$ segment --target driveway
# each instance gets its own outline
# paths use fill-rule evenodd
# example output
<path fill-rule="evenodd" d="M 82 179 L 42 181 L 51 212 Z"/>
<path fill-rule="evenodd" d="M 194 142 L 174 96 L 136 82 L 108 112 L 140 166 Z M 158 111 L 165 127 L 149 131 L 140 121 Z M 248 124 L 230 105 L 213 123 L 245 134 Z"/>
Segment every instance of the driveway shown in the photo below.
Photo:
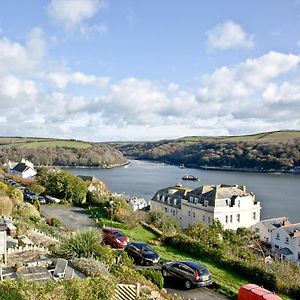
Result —
<path fill-rule="evenodd" d="M 69 230 L 74 231 L 78 229 L 84 229 L 92 227 L 94 228 L 98 228 L 97 224 L 92 220 L 84 209 L 79 207 L 67 206 L 57 206 L 41 205 L 41 215 L 45 217 L 54 217 L 60 220 L 62 226 Z"/>

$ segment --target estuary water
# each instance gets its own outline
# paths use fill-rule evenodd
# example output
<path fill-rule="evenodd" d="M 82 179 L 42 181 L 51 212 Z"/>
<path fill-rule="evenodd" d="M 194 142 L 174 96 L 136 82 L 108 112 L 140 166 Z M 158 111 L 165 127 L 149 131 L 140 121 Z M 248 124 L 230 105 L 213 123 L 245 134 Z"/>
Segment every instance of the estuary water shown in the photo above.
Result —
<path fill-rule="evenodd" d="M 130 160 L 130 164 L 122 167 L 111 169 L 87 168 L 64 168 L 65 171 L 78 175 L 83 175 L 94 176 L 105 182 L 111 191 L 132 196 L 143 197 L 150 200 L 159 189 L 179 183 L 194 188 L 201 185 L 212 184 L 231 184 L 246 185 L 247 191 L 253 192 L 256 196 L 256 199 L 262 203 L 261 219 L 285 216 L 289 218 L 291 222 L 300 222 L 300 174 L 285 174 L 253 173 L 229 171 L 204 170 L 188 168 L 181 169 L 177 166 L 168 165 L 163 163 L 159 163 L 144 161 Z M 185 175 L 194 175 L 201 180 L 197 182 L 191 181 L 183 181 L 181 177 Z"/>

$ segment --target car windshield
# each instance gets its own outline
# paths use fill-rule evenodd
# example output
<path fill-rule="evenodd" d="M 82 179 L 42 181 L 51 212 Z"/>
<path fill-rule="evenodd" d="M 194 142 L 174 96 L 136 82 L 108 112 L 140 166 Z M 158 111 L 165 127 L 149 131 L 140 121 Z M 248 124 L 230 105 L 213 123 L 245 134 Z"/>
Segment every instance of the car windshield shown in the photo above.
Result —
<path fill-rule="evenodd" d="M 153 252 L 153 251 L 150 247 L 146 245 L 142 245 L 141 247 L 141 251 L 145 253 Z"/>
<path fill-rule="evenodd" d="M 114 236 L 117 238 L 125 237 L 124 236 L 124 234 L 120 232 L 114 232 Z"/>

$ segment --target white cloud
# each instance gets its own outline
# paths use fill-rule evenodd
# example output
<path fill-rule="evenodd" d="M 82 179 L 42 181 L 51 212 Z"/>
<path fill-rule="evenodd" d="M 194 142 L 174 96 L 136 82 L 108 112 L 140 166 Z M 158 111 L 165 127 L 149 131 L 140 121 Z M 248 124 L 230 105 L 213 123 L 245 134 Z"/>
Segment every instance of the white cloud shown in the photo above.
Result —
<path fill-rule="evenodd" d="M 14 42 L 4 37 L 0 40 L 0 73 L 19 72 L 31 72 L 40 63 L 44 56 L 46 51 L 46 42 L 45 42 L 42 29 L 37 27 L 30 32 L 27 40 L 24 46 L 19 43 Z"/>
<path fill-rule="evenodd" d="M 262 95 L 263 99 L 267 100 L 269 102 L 280 102 L 284 103 L 295 102 L 299 102 L 300 104 L 300 89 L 299 85 L 295 85 L 289 82 L 285 82 L 280 85 L 274 84 L 275 83 L 270 83 L 265 90 Z"/>
<path fill-rule="evenodd" d="M 209 48 L 212 49 L 224 50 L 232 48 L 247 48 L 245 49 L 253 48 L 254 44 L 254 36 L 246 33 L 240 25 L 230 20 L 226 20 L 225 22 L 217 25 L 212 29 L 206 32 L 207 38 L 207 43 Z"/>
<path fill-rule="evenodd" d="M 100 88 L 104 88 L 107 87 L 108 83 L 109 83 L 110 79 L 109 77 L 98 77 L 94 75 L 88 75 L 81 72 L 51 72 L 48 76 L 48 77 L 55 85 L 58 89 L 66 89 L 69 84 L 88 85 L 92 85 Z"/>
<path fill-rule="evenodd" d="M 103 0 L 52 0 L 48 6 L 48 13 L 54 20 L 63 25 L 68 29 L 72 29 L 78 25 L 82 24 L 86 21 L 93 17 L 103 6 Z"/>

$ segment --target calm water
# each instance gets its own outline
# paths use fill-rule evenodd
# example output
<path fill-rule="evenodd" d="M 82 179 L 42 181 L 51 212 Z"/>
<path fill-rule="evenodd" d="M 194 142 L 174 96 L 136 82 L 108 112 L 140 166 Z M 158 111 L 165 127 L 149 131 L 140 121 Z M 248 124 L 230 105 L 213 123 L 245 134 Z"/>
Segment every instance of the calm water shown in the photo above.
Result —
<path fill-rule="evenodd" d="M 177 166 L 173 166 L 164 164 L 133 160 L 128 166 L 112 169 L 78 168 L 67 168 L 64 170 L 77 175 L 87 175 L 94 176 L 104 181 L 113 192 L 122 193 L 133 196 L 140 196 L 150 200 L 158 189 L 179 183 L 194 188 L 201 185 L 208 184 L 233 184 L 246 185 L 248 191 L 254 192 L 257 199 L 261 202 L 262 208 L 261 215 L 262 219 L 283 216 L 289 217 L 292 222 L 300 222 L 300 175 L 284 174 L 251 173 L 241 172 L 216 171 L 192 169 L 181 169 Z M 196 176 L 201 180 L 198 182 L 187 181 L 182 181 L 181 177 L 187 174 Z"/>

